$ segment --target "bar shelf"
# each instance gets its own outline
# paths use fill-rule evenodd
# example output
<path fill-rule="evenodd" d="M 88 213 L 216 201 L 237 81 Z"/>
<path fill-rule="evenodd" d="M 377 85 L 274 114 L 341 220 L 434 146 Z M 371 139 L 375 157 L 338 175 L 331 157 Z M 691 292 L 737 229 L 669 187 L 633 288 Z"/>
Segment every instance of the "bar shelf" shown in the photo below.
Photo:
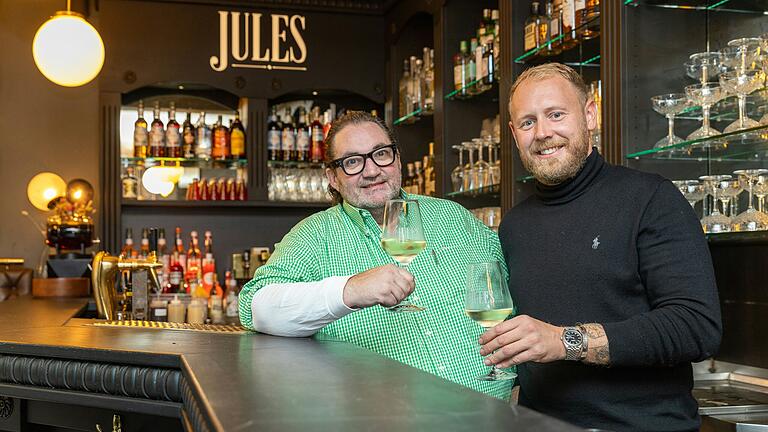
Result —
<path fill-rule="evenodd" d="M 393 121 L 393 125 L 406 125 L 415 123 L 425 117 L 430 117 L 434 114 L 430 112 L 425 112 L 420 108 L 407 114 Z"/>
<path fill-rule="evenodd" d="M 466 86 L 452 91 L 444 96 L 444 100 L 485 100 L 491 102 L 498 102 L 499 94 L 498 88 L 499 90 L 498 80 L 494 81 L 490 87 L 477 93 L 470 94 L 469 90 L 473 88 L 476 84 L 483 79 L 479 79 L 470 82 Z M 467 90 L 467 94 L 461 94 L 466 90 Z"/>
<path fill-rule="evenodd" d="M 202 168 L 223 167 L 236 167 L 247 166 L 248 160 L 244 158 L 236 159 L 222 159 L 184 158 L 162 157 L 149 157 L 145 158 L 131 157 L 121 157 L 122 164 L 135 165 L 162 165 L 171 166 L 177 164 L 184 167 L 198 167 Z"/>
<path fill-rule="evenodd" d="M 645 150 L 626 155 L 626 159 L 647 159 L 685 161 L 751 161 L 755 162 L 768 161 L 768 125 L 761 126 L 699 139 L 689 140 L 670 146 Z"/>
<path fill-rule="evenodd" d="M 697 11 L 720 12 L 727 12 L 751 14 L 763 15 L 766 11 L 765 2 L 758 0 L 654 0 L 624 0 L 624 5 L 633 7 L 644 6 L 672 9 L 695 12 Z"/>
<path fill-rule="evenodd" d="M 450 192 L 446 193 L 446 197 L 451 198 L 462 198 L 484 196 L 498 197 L 500 193 L 500 184 L 495 184 L 486 187 L 464 191 L 458 191 Z"/>
<path fill-rule="evenodd" d="M 549 62 L 550 61 L 558 61 L 572 66 L 583 67 L 599 67 L 600 52 L 599 35 L 599 14 L 596 14 L 581 25 L 574 29 L 578 34 L 585 30 L 593 30 L 598 33 L 596 36 L 589 39 L 579 39 L 577 44 L 557 54 L 549 56 L 539 54 L 553 43 L 561 40 L 565 37 L 562 34 L 543 43 L 539 46 L 524 53 L 514 59 L 514 62 L 519 64 Z"/>
<path fill-rule="evenodd" d="M 304 202 L 282 201 L 275 201 L 261 200 L 257 201 L 205 200 L 146 200 L 124 199 L 120 202 L 123 207 L 140 208 L 327 208 L 331 204 L 327 202 Z"/>

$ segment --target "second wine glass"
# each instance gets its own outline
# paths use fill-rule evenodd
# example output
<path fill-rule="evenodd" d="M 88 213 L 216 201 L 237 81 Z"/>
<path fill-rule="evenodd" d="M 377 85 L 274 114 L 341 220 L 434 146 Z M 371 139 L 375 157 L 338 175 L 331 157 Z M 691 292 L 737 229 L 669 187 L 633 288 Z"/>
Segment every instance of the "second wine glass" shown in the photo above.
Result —
<path fill-rule="evenodd" d="M 418 200 L 411 200 L 395 199 L 387 202 L 384 212 L 381 240 L 382 248 L 387 253 L 405 269 L 420 252 L 426 248 L 426 242 Z M 394 312 L 416 312 L 425 310 L 425 308 L 404 300 L 387 310 Z"/>

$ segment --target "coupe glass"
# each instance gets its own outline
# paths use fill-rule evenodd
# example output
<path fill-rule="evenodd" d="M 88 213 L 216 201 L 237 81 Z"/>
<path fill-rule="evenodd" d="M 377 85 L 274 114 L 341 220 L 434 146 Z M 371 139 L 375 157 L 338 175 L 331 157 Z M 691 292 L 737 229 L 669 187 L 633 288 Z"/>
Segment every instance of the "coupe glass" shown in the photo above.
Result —
<path fill-rule="evenodd" d="M 760 231 L 768 229 L 768 215 L 754 208 L 753 203 L 753 196 L 754 188 L 759 177 L 768 174 L 768 169 L 746 169 L 734 171 L 734 174 L 738 176 L 743 188 L 748 190 L 748 208 L 733 219 L 733 226 L 735 231 Z"/>
<path fill-rule="evenodd" d="M 451 179 L 454 192 L 462 192 L 464 189 L 464 169 L 463 154 L 464 147 L 461 145 L 453 145 L 452 148 L 458 151 L 459 161 L 458 165 L 452 170 L 451 175 Z"/>
<path fill-rule="evenodd" d="M 691 78 L 697 80 L 703 84 L 710 81 L 716 80 L 719 74 L 723 72 L 727 69 L 725 62 L 725 56 L 719 52 L 703 52 L 690 55 L 689 61 L 684 64 L 687 75 Z"/>
<path fill-rule="evenodd" d="M 752 69 L 741 72 L 735 70 L 721 74 L 720 79 L 721 86 L 726 92 L 737 95 L 738 99 L 739 117 L 738 119 L 725 128 L 724 132 L 728 133 L 748 128 L 759 127 L 760 123 L 746 116 L 746 99 L 747 95 L 763 86 L 764 76 L 762 69 Z"/>
<path fill-rule="evenodd" d="M 736 178 L 724 179 L 720 181 L 718 185 L 719 199 L 722 205 L 722 214 L 732 218 L 735 214 L 733 202 L 735 202 L 743 189 L 740 181 L 737 176 Z"/>
<path fill-rule="evenodd" d="M 426 243 L 418 200 L 410 200 L 396 199 L 388 201 L 385 207 L 381 238 L 382 249 L 387 253 L 405 269 L 418 254 L 426 248 Z M 425 308 L 405 300 L 387 310 L 394 312 L 414 312 L 423 311 Z"/>
<path fill-rule="evenodd" d="M 700 128 L 688 135 L 687 139 L 690 140 L 718 135 L 721 133 L 710 126 L 710 122 L 709 115 L 711 106 L 722 99 L 722 91 L 721 87 L 714 83 L 699 84 L 691 85 L 685 87 L 685 92 L 691 103 L 702 107 L 703 117 L 703 122 Z"/>
<path fill-rule="evenodd" d="M 696 203 L 703 200 L 708 195 L 705 189 L 703 183 L 697 180 L 676 180 L 672 182 L 678 189 L 694 210 L 694 212 Z"/>
<path fill-rule="evenodd" d="M 466 287 L 465 310 L 468 316 L 484 328 L 490 328 L 504 321 L 513 312 L 513 304 L 499 261 L 475 263 L 469 264 Z M 488 374 L 476 378 L 482 381 L 500 381 L 514 379 L 518 374 L 498 369 L 494 365 Z"/>
<path fill-rule="evenodd" d="M 656 148 L 668 147 L 683 141 L 680 137 L 675 136 L 674 131 L 674 120 L 675 116 L 683 111 L 688 107 L 689 102 L 686 94 L 676 93 L 660 95 L 651 97 L 653 109 L 660 114 L 665 115 L 668 120 L 668 135 L 657 142 L 653 147 Z"/>
<path fill-rule="evenodd" d="M 766 83 L 768 83 L 768 32 L 763 36 L 765 37 L 764 42 L 764 46 L 763 48 L 764 52 L 760 59 L 760 64 L 763 70 L 763 72 L 766 77 Z M 766 108 L 765 113 L 760 119 L 760 123 L 764 125 L 768 125 L 768 105 L 766 105 L 762 108 Z"/>
<path fill-rule="evenodd" d="M 765 213 L 765 208 L 764 204 L 765 198 L 768 194 L 768 174 L 762 174 L 757 176 L 755 183 L 753 187 L 753 194 L 757 197 L 758 203 L 758 211 Z"/>
<path fill-rule="evenodd" d="M 729 41 L 726 47 L 719 51 L 724 55 L 725 63 L 728 68 L 742 72 L 749 69 L 754 69 L 753 64 L 757 59 L 761 51 L 762 40 L 759 38 L 742 38 Z"/>
<path fill-rule="evenodd" d="M 720 190 L 719 187 L 726 181 L 733 178 L 729 175 L 709 175 L 699 177 L 700 181 L 704 182 L 706 190 L 713 198 L 712 212 L 701 220 L 702 225 L 705 232 L 710 233 L 730 232 L 731 228 L 731 219 L 721 213 L 720 212 L 717 204 Z"/>

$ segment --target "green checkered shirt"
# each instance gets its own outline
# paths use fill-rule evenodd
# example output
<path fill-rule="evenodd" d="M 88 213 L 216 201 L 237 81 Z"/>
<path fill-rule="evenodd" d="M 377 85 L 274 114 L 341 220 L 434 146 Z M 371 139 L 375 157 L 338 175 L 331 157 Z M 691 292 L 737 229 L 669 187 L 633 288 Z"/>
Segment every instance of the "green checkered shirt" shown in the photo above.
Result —
<path fill-rule="evenodd" d="M 354 312 L 327 325 L 317 333 L 320 338 L 326 336 L 346 341 L 478 391 L 503 399 L 509 399 L 512 381 L 494 382 L 477 381 L 475 377 L 486 373 L 489 368 L 483 365 L 478 342 L 482 328 L 464 314 L 464 299 L 467 264 L 471 262 L 504 261 L 497 235 L 486 227 L 468 211 L 454 202 L 425 196 L 409 195 L 402 193 L 406 198 L 419 200 L 427 246 L 407 268 L 415 276 L 416 287 L 410 299 L 427 310 L 415 313 L 392 313 L 379 306 L 365 308 Z M 328 277 L 353 275 L 376 267 L 395 262 L 380 246 L 381 229 L 369 212 L 344 203 L 312 215 L 297 224 L 277 245 L 267 264 L 257 269 L 253 279 L 244 285 L 239 298 L 240 317 L 244 327 L 253 328 L 251 303 L 256 291 L 269 284 L 316 282 Z"/>

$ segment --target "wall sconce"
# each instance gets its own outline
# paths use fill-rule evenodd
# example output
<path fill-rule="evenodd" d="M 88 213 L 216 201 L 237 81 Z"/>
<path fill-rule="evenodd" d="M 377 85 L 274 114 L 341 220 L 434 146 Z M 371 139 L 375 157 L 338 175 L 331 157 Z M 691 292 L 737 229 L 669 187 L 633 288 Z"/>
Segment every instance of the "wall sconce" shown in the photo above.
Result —
<path fill-rule="evenodd" d="M 83 85 L 93 80 L 98 74 L 102 68 L 105 56 L 105 50 L 103 42 L 97 30 L 85 20 L 83 15 L 70 10 L 71 0 L 67 0 L 67 10 L 57 12 L 37 30 L 33 42 L 33 57 L 36 65 L 42 74 L 51 81 L 59 85 L 67 87 L 75 87 Z"/>

